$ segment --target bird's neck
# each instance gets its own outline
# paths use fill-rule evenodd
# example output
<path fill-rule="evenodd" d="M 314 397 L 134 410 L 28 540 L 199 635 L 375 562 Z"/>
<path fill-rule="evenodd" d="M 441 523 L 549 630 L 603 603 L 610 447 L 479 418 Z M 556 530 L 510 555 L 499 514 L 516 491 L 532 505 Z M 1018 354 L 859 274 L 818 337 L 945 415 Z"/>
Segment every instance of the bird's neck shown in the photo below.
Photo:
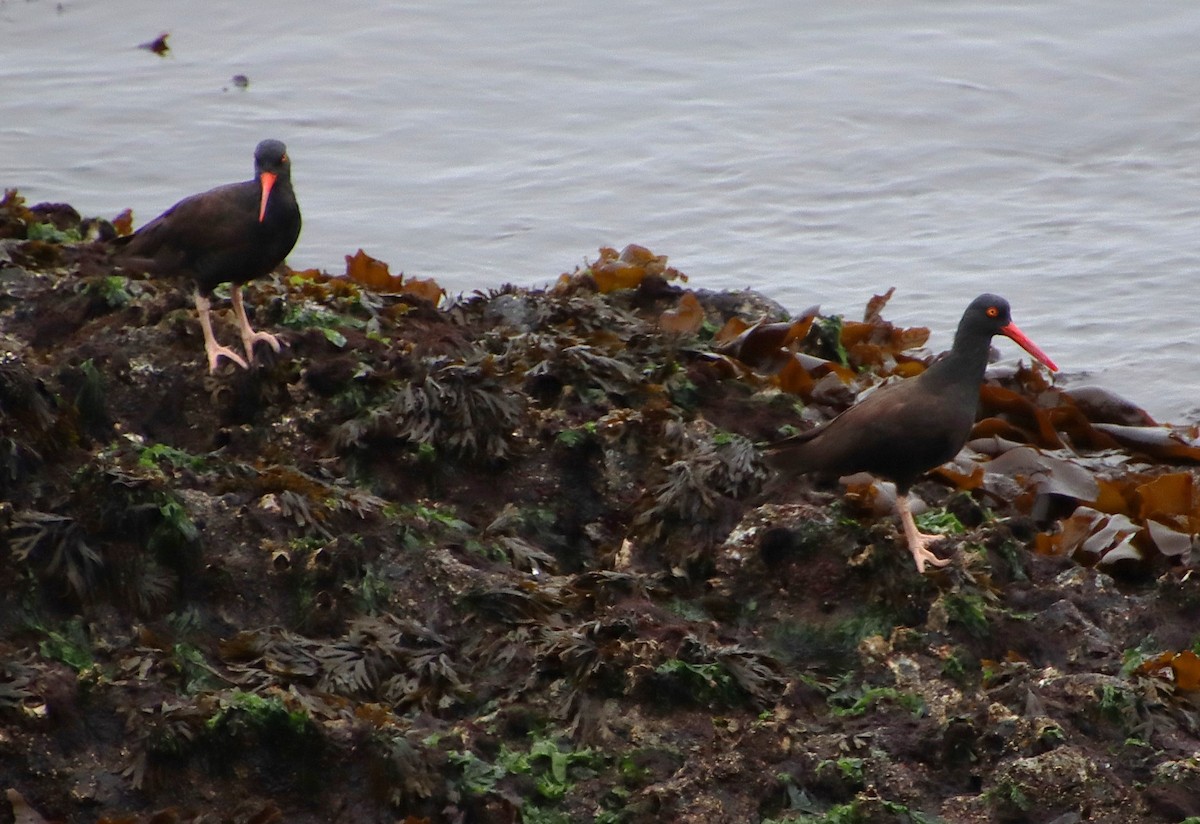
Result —
<path fill-rule="evenodd" d="M 976 336 L 958 335 L 955 340 L 953 347 L 945 356 L 930 366 L 926 372 L 929 376 L 927 382 L 934 383 L 942 381 L 977 385 L 982 382 L 988 361 L 990 349 L 990 338 L 983 338 Z"/>
<path fill-rule="evenodd" d="M 285 173 L 280 173 L 270 191 L 267 202 L 264 218 L 264 223 L 269 223 L 283 219 L 293 207 L 295 197 L 290 184 L 290 177 Z"/>

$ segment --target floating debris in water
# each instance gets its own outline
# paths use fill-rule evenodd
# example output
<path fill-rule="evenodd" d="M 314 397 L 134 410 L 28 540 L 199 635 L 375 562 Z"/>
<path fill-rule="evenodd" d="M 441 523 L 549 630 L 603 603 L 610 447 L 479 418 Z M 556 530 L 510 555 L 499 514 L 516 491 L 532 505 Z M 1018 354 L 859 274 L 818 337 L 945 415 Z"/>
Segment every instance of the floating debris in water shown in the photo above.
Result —
<path fill-rule="evenodd" d="M 167 43 L 167 39 L 169 36 L 169 32 L 162 32 L 156 39 L 139 44 L 137 48 L 150 51 L 161 57 L 165 56 L 171 50 Z"/>

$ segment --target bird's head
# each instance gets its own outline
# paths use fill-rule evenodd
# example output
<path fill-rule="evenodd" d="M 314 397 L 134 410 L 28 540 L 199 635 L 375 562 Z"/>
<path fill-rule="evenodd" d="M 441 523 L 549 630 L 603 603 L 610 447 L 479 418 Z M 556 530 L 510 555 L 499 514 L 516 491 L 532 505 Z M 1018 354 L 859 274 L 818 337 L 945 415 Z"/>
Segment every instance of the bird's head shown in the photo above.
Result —
<path fill-rule="evenodd" d="M 958 335 L 985 336 L 989 339 L 997 333 L 1010 338 L 1051 371 L 1058 371 L 1056 364 L 1016 326 L 1011 317 L 1011 309 L 1008 301 L 998 295 L 984 294 L 976 298 L 967 308 L 960 323 Z"/>
<path fill-rule="evenodd" d="M 261 184 L 259 223 L 263 222 L 270 193 L 279 177 L 290 178 L 290 160 L 283 142 L 271 138 L 258 143 L 255 152 L 255 173 Z"/>

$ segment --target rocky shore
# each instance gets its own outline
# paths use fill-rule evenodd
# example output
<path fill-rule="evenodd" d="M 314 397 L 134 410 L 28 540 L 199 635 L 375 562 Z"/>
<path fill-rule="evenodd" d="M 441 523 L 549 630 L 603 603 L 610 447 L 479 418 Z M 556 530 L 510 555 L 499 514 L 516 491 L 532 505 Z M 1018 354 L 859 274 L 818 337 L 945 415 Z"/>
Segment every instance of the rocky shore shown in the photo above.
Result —
<path fill-rule="evenodd" d="M 187 289 L 113 266 L 102 238 L 129 230 L 128 220 L 84 220 L 67 205 L 28 205 L 13 191 L 0 204 L 0 787 L 0 822 L 406 822 L 829 822 L 1200 822 L 1200 596 L 1193 545 L 1200 526 L 1196 431 L 1165 425 L 1103 391 L 1064 392 L 1040 369 L 991 370 L 969 448 L 917 485 L 922 529 L 944 531 L 947 568 L 919 576 L 898 538 L 887 487 L 864 477 L 833 487 L 768 466 L 761 444 L 828 419 L 878 382 L 917 375 L 931 360 L 924 329 L 899 329 L 885 320 L 887 296 L 864 295 L 863 319 L 787 313 L 753 293 L 710 293 L 643 248 L 608 249 L 545 289 L 505 287 L 454 297 L 359 253 L 335 273 L 283 269 L 245 289 L 254 323 L 287 343 L 248 371 L 229 364 L 210 376 Z M 1037 330 L 1040 344 L 1053 355 L 1054 330 Z"/>

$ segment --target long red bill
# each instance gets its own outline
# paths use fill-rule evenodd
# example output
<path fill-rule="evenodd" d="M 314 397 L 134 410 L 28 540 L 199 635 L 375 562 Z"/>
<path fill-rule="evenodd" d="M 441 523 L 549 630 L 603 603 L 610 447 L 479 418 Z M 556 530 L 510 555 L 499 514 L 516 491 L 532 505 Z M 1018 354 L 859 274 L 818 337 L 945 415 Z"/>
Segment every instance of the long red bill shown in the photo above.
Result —
<path fill-rule="evenodd" d="M 269 195 L 276 181 L 277 174 L 269 172 L 263 172 L 260 174 L 261 190 L 260 210 L 258 219 L 260 223 L 263 222 L 268 201 Z"/>
<path fill-rule="evenodd" d="M 1059 371 L 1057 365 L 1012 322 L 999 329 L 999 331 L 1017 343 L 1029 353 L 1053 372 Z"/>

